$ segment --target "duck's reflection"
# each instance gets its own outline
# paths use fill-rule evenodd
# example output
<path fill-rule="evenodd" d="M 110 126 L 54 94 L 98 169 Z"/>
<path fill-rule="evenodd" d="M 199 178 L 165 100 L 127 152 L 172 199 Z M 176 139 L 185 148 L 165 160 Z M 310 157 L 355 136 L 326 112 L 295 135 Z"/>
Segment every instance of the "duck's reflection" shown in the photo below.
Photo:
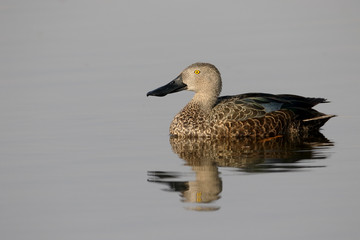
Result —
<path fill-rule="evenodd" d="M 322 135 L 319 133 L 305 138 L 299 138 L 279 137 L 259 140 L 251 138 L 235 139 L 212 139 L 188 138 L 184 139 L 178 138 L 170 138 L 170 143 L 174 152 L 182 159 L 186 161 L 186 165 L 191 166 L 196 176 L 194 181 L 178 181 L 184 174 L 173 172 L 149 171 L 148 174 L 150 182 L 162 183 L 168 185 L 171 191 L 181 192 L 182 201 L 193 203 L 210 203 L 220 198 L 220 194 L 222 190 L 222 181 L 219 175 L 219 171 L 218 167 L 232 167 L 239 171 L 250 172 L 273 172 L 294 171 L 307 168 L 324 167 L 320 165 L 315 166 L 312 164 L 305 165 L 293 164 L 296 162 L 307 159 L 322 159 L 326 158 L 326 149 L 334 145 Z M 199 210 L 216 210 L 220 207 L 204 205 L 197 205 L 190 209 Z"/>

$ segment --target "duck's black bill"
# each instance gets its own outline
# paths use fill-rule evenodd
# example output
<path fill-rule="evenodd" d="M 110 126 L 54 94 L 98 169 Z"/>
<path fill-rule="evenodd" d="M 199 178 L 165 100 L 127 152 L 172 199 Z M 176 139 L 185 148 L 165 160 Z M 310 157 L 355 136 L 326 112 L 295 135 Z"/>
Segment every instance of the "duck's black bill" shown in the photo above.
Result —
<path fill-rule="evenodd" d="M 169 83 L 165 85 L 147 93 L 147 96 L 155 96 L 162 97 L 167 95 L 168 94 L 177 92 L 188 89 L 187 88 L 187 85 L 182 82 L 182 78 L 180 74 L 178 77 Z"/>

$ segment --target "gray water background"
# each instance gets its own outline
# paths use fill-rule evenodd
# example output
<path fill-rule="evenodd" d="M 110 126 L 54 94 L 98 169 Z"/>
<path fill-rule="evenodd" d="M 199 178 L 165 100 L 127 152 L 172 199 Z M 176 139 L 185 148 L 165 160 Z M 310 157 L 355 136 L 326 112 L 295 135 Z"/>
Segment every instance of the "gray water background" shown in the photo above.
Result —
<path fill-rule="evenodd" d="M 0 235 L 0 239 L 185 239 L 358 239 L 360 210 L 359 176 L 360 162 L 358 158 L 360 121 L 358 98 L 360 87 L 360 2 L 348 0 L 277 1 L 109 1 L 17 1 L 1 0 L 0 5 Z M 252 92 L 290 93 L 308 96 L 325 97 L 332 102 L 317 107 L 321 112 L 339 115 L 327 123 L 321 132 L 335 144 L 332 148 L 318 149 L 327 158 L 320 160 L 303 160 L 308 165 L 320 165 L 324 167 L 291 172 L 260 174 L 245 173 L 234 168 L 220 168 L 223 185 L 221 197 L 215 204 L 220 210 L 209 212 L 189 211 L 178 193 L 164 191 L 164 185 L 147 182 L 149 171 L 174 171 L 194 179 L 191 168 L 173 153 L 169 144 L 168 128 L 172 118 L 193 95 L 189 92 L 182 92 L 162 98 L 146 98 L 146 92 L 164 84 L 176 77 L 187 65 L 198 61 L 212 62 L 221 70 L 223 81 L 223 95 Z"/>

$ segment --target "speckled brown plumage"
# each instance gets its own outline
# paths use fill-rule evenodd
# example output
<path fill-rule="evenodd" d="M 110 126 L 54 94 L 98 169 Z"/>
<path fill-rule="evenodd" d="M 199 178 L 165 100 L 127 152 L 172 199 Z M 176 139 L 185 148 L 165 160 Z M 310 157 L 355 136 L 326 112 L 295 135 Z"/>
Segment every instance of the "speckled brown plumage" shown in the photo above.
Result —
<path fill-rule="evenodd" d="M 186 136 L 193 137 L 232 137 L 255 136 L 274 136 L 287 133 L 291 129 L 295 127 L 294 120 L 294 114 L 290 111 L 282 110 L 263 115 L 259 111 L 247 109 L 240 106 L 233 105 L 229 103 L 221 103 L 217 105 L 209 112 L 205 112 L 196 104 L 190 103 L 181 111 L 175 116 L 170 126 L 170 134 L 174 136 L 178 136 L 182 137 Z M 254 118 L 254 115 L 258 115 L 259 117 Z"/>
<path fill-rule="evenodd" d="M 164 96 L 168 94 L 183 90 L 188 90 L 196 92 L 193 98 L 175 117 L 170 126 L 170 135 L 180 137 L 202 137 L 221 138 L 228 137 L 232 138 L 237 137 L 268 137 L 282 135 L 306 134 L 310 131 L 317 130 L 328 120 L 335 115 L 326 115 L 311 108 L 317 104 L 328 102 L 322 98 L 310 98 L 294 95 L 277 95 L 262 93 L 250 93 L 232 96 L 218 97 L 220 93 L 222 85 L 220 73 L 213 65 L 206 63 L 195 63 L 186 68 L 175 80 L 164 86 L 150 92 L 146 95 L 159 96 Z"/>

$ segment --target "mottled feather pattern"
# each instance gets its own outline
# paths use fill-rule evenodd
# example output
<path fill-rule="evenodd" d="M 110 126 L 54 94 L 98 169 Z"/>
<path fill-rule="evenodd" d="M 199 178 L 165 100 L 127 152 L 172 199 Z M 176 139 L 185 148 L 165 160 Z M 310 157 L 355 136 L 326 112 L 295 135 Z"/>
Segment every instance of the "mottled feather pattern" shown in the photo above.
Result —
<path fill-rule="evenodd" d="M 307 125 L 302 123 L 302 117 L 317 116 L 321 116 L 322 114 L 312 109 L 306 109 L 308 114 L 297 115 L 295 111 L 285 108 L 270 112 L 265 111 L 265 107 L 262 107 L 261 102 L 267 104 L 276 98 L 277 103 L 282 102 L 282 106 L 291 106 L 289 98 L 295 95 L 288 95 L 284 100 L 282 96 L 271 95 L 270 99 L 262 96 L 257 99 L 251 94 L 243 94 L 246 96 L 251 95 L 252 104 L 240 95 L 236 96 L 219 98 L 216 105 L 208 112 L 202 110 L 201 106 L 195 103 L 191 102 L 181 111 L 175 117 L 170 127 L 170 134 L 174 136 L 185 137 L 183 136 L 200 137 L 238 137 L 253 136 L 268 137 L 286 134 L 302 133 L 306 133 L 309 129 Z M 304 98 L 296 96 L 297 102 L 292 105 L 306 107 L 310 106 L 317 101 L 310 103 L 306 102 Z"/>

